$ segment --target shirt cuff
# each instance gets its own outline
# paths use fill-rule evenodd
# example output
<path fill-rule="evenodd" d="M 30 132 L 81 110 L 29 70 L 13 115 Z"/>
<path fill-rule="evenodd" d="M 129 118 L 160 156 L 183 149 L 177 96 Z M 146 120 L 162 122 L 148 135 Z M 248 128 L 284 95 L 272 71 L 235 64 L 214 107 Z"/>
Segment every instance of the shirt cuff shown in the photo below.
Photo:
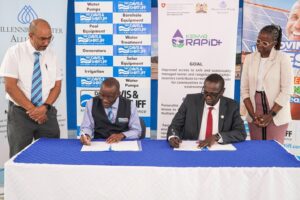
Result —
<path fill-rule="evenodd" d="M 177 137 L 175 138 L 179 138 L 179 137 L 175 135 L 172 135 L 168 137 L 168 141 L 172 138 Z"/>
<path fill-rule="evenodd" d="M 141 134 L 142 133 L 137 130 L 128 130 L 130 131 L 122 132 L 123 134 L 126 138 L 127 139 L 139 139 L 139 138 Z"/>
<path fill-rule="evenodd" d="M 223 139 L 221 134 L 219 133 L 217 133 L 220 137 L 218 141 L 216 142 L 220 143 L 223 143 Z"/>
<path fill-rule="evenodd" d="M 93 139 L 93 136 L 91 132 L 90 134 L 88 130 L 86 130 L 82 129 L 80 132 L 80 136 L 86 134 L 84 135 L 89 135 L 91 139 L 92 137 Z"/>

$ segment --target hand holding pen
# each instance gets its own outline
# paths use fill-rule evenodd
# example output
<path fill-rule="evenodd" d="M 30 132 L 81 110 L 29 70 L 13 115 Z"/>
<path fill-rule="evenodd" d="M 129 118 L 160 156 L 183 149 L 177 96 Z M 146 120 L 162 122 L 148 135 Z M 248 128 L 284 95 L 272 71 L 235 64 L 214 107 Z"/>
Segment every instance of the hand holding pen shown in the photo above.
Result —
<path fill-rule="evenodd" d="M 91 139 L 89 135 L 85 134 L 81 134 L 80 139 L 81 143 L 84 145 L 91 145 Z"/>

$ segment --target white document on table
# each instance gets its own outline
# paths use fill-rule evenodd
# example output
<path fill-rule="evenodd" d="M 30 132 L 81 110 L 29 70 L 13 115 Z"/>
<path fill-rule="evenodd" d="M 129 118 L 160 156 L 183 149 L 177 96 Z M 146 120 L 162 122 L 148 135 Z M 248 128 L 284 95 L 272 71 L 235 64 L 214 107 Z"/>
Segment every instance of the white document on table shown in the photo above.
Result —
<path fill-rule="evenodd" d="M 90 145 L 83 145 L 81 151 L 109 151 L 111 146 L 111 145 L 107 143 L 104 141 L 92 141 Z"/>
<path fill-rule="evenodd" d="M 216 143 L 210 147 L 206 148 L 198 148 L 198 144 L 197 141 L 185 140 L 183 140 L 181 144 L 180 142 L 179 148 L 174 148 L 175 151 L 199 151 L 203 150 L 214 151 L 234 151 L 237 149 L 231 144 L 222 144 Z"/>
<path fill-rule="evenodd" d="M 194 141 L 188 140 L 184 140 L 180 143 L 179 148 L 174 148 L 175 151 L 201 151 L 200 147 L 199 149 L 198 146 L 197 141 L 193 140 Z"/>
<path fill-rule="evenodd" d="M 134 140 L 136 141 L 123 141 L 116 143 L 111 144 L 111 150 L 116 151 L 139 151 L 140 149 L 138 143 L 138 141 Z"/>
<path fill-rule="evenodd" d="M 109 144 L 104 141 L 93 141 L 92 140 L 91 145 L 83 145 L 81 151 L 139 151 L 140 149 L 138 142 L 138 141 L 134 140 L 136 141 L 121 141 L 117 143 L 115 143 Z"/>
<path fill-rule="evenodd" d="M 237 149 L 231 144 L 222 144 L 216 143 L 210 147 L 208 147 L 208 150 L 211 151 L 234 151 Z"/>

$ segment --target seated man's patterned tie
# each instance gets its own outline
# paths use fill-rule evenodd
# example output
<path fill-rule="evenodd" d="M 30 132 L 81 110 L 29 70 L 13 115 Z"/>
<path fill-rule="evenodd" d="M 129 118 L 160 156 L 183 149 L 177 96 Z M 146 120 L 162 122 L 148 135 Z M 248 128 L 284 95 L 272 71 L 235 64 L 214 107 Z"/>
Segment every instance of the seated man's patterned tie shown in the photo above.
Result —
<path fill-rule="evenodd" d="M 109 107 L 108 110 L 108 118 L 111 123 L 113 123 L 113 116 L 112 107 Z"/>

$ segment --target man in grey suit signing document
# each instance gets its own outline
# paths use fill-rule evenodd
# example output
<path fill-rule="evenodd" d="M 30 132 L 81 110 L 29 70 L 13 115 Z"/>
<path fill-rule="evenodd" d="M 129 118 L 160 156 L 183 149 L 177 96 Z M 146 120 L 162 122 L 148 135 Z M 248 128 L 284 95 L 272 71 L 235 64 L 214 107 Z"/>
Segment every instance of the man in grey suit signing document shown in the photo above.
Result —
<path fill-rule="evenodd" d="M 171 147 L 178 148 L 182 140 L 199 140 L 199 148 L 210 146 L 217 142 L 223 144 L 244 141 L 246 137 L 246 134 L 243 121 L 240 116 L 239 107 L 238 103 L 232 99 L 222 96 L 225 90 L 224 83 L 224 79 L 218 74 L 211 74 L 205 79 L 203 88 L 201 93 L 192 94 L 188 94 L 185 98 L 178 111 L 174 117 L 168 129 L 167 138 Z"/>

